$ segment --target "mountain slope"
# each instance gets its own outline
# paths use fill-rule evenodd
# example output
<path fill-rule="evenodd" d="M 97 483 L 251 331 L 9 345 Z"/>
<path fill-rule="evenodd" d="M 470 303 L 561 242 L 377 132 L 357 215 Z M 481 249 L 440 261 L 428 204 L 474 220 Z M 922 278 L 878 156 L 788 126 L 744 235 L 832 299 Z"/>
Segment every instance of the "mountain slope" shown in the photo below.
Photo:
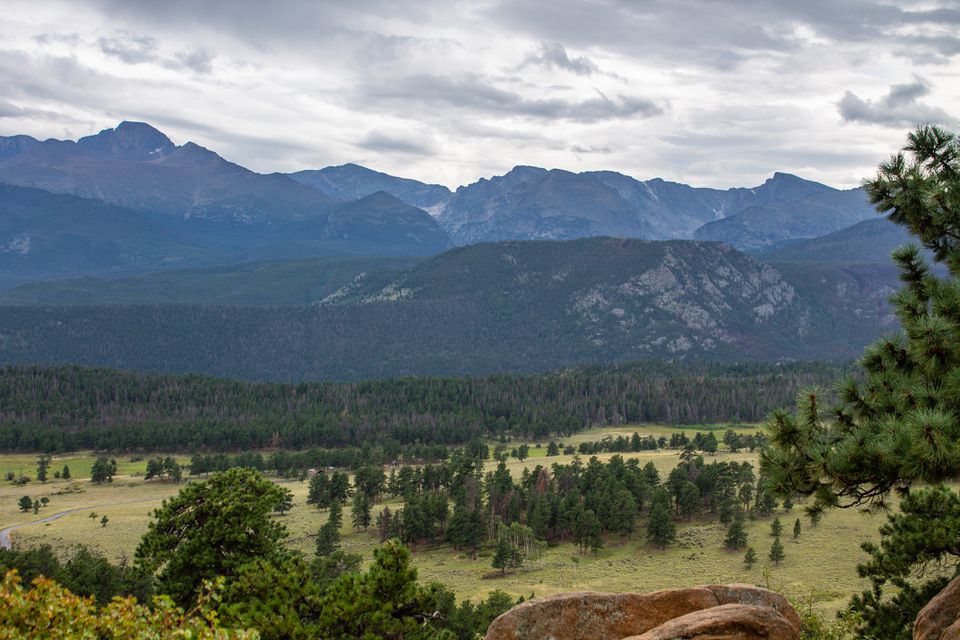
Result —
<path fill-rule="evenodd" d="M 0 305 L 204 304 L 209 305 L 304 305 L 320 300 L 368 273 L 384 271 L 397 271 L 411 267 L 421 259 L 415 258 L 387 258 L 367 257 L 345 258 L 330 257 L 304 260 L 258 262 L 203 269 L 173 270 L 117 279 L 81 278 L 48 282 L 28 283 L 0 292 Z"/>
<path fill-rule="evenodd" d="M 47 140 L 42 142 L 25 136 L 0 137 L 0 182 L 97 199 L 135 210 L 163 213 L 182 218 L 199 218 L 244 222 L 264 222 L 305 219 L 323 215 L 335 202 L 327 195 L 280 174 L 261 175 L 229 162 L 212 152 L 193 143 L 176 146 L 164 134 L 145 123 L 124 122 L 114 128 L 74 141 Z"/>
<path fill-rule="evenodd" d="M 778 200 L 750 207 L 723 219 L 708 223 L 696 230 L 693 235 L 694 239 L 724 242 L 743 250 L 756 252 L 781 246 L 789 242 L 821 236 L 844 228 L 877 215 L 875 210 L 868 202 L 862 189 L 840 191 L 832 190 L 811 194 L 795 200 Z"/>
<path fill-rule="evenodd" d="M 117 206 L 65 194 L 53 194 L 46 191 L 0 184 L 0 287 L 41 278 L 75 277 L 86 274 L 130 273 L 174 267 L 185 264 L 208 264 L 227 259 L 218 249 L 195 245 L 169 229 L 160 220 Z"/>
<path fill-rule="evenodd" d="M 772 262 L 871 263 L 890 264 L 890 254 L 901 245 L 917 241 L 902 226 L 894 224 L 885 218 L 875 217 L 831 233 L 787 246 L 766 251 L 760 255 L 764 260 Z"/>
<path fill-rule="evenodd" d="M 396 177 L 354 164 L 350 163 L 344 165 L 328 167 L 318 170 L 305 170 L 288 174 L 294 180 L 317 189 L 334 199 L 348 201 L 361 199 L 380 191 L 388 193 L 408 204 L 432 213 L 437 213 L 452 195 L 447 187 L 440 185 L 423 183 L 415 180 Z"/>
<path fill-rule="evenodd" d="M 29 307 L 0 307 L 0 363 L 68 362 L 152 371 L 207 373 L 249 379 L 351 379 L 406 375 L 470 374 L 543 370 L 576 363 L 597 363 L 652 358 L 738 362 L 853 357 L 889 326 L 884 277 L 896 282 L 894 274 L 842 271 L 832 265 L 815 265 L 817 271 L 783 272 L 721 244 L 684 241 L 656 242 L 602 238 L 558 242 L 508 242 L 462 247 L 419 263 L 401 273 L 368 272 L 311 307 L 276 307 L 192 305 Z"/>

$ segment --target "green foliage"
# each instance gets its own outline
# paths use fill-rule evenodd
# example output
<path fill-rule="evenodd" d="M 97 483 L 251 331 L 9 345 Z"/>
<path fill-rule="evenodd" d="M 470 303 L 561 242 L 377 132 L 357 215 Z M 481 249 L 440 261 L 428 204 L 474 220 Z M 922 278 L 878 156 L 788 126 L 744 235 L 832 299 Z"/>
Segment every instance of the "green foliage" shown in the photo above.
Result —
<path fill-rule="evenodd" d="M 654 494 L 647 525 L 647 541 L 657 547 L 663 549 L 676 539 L 676 526 L 671 519 L 668 508 L 669 497 L 664 489 L 658 489 Z"/>
<path fill-rule="evenodd" d="M 149 480 L 155 478 L 166 478 L 173 481 L 178 482 L 182 479 L 182 470 L 180 464 L 172 457 L 168 456 L 164 458 L 158 457 L 148 459 L 144 479 Z"/>
<path fill-rule="evenodd" d="M 432 590 L 421 587 L 416 581 L 416 570 L 410 566 L 410 553 L 396 541 L 375 550 L 373 563 L 365 574 L 347 574 L 335 581 L 324 593 L 319 602 L 317 618 L 312 630 L 315 637 L 331 640 L 354 640 L 360 638 L 401 638 L 412 640 L 439 640 L 451 637 L 432 622 L 432 613 L 437 610 L 436 597 Z"/>
<path fill-rule="evenodd" d="M 367 530 L 371 523 L 371 505 L 366 493 L 358 490 L 354 495 L 351 510 L 352 525 L 358 529 Z"/>
<path fill-rule="evenodd" d="M 794 539 L 800 538 L 801 530 L 801 522 L 799 518 L 795 520 L 793 531 L 793 535 Z"/>
<path fill-rule="evenodd" d="M 119 565 L 113 565 L 100 554 L 83 547 L 72 549 L 62 560 L 50 545 L 46 544 L 24 550 L 14 550 L 0 549 L 0 571 L 5 572 L 14 568 L 23 580 L 29 582 L 41 576 L 51 579 L 78 595 L 94 597 L 99 605 L 106 605 L 114 596 L 133 596 L 142 602 L 148 602 L 152 595 L 152 578 L 124 562 Z"/>
<path fill-rule="evenodd" d="M 37 461 L 37 479 L 42 482 L 46 482 L 48 469 L 52 460 L 50 456 L 46 455 L 41 455 Z"/>
<path fill-rule="evenodd" d="M 513 556 L 516 555 L 516 549 L 509 544 L 506 539 L 501 537 L 498 541 L 492 558 L 491 565 L 494 568 L 499 569 L 502 575 L 507 568 L 512 566 L 511 561 Z"/>
<path fill-rule="evenodd" d="M 746 546 L 748 537 L 742 517 L 739 513 L 733 520 L 728 528 L 725 540 L 725 548 L 732 550 L 741 549 Z"/>
<path fill-rule="evenodd" d="M 97 484 L 110 483 L 117 471 L 117 465 L 116 460 L 101 456 L 97 458 L 91 470 L 91 481 Z"/>
<path fill-rule="evenodd" d="M 0 587 L 0 640 L 72 640 L 78 638 L 96 638 L 100 640 L 156 639 L 229 640 L 233 639 L 256 640 L 258 633 L 251 631 L 235 631 L 221 627 L 215 613 L 209 610 L 207 599 L 202 599 L 197 609 L 203 612 L 200 616 L 195 611 L 188 613 L 176 608 L 168 598 L 156 598 L 152 607 L 137 604 L 133 598 L 117 598 L 99 610 L 91 599 L 75 595 L 48 578 L 40 577 L 33 580 L 30 589 L 25 589 L 15 570 L 6 574 Z"/>
<path fill-rule="evenodd" d="M 277 384 L 240 382 L 206 377 L 144 374 L 77 367 L 0 367 L 0 449 L 25 451 L 114 450 L 230 450 L 327 448 L 300 457 L 300 469 L 353 466 L 359 468 L 379 462 L 446 458 L 446 445 L 482 444 L 482 439 L 509 435 L 538 439 L 565 437 L 588 426 L 644 422 L 695 424 L 728 420 L 733 416 L 746 421 L 759 420 L 774 406 L 790 404 L 799 389 L 812 384 L 825 384 L 848 368 L 829 364 L 755 365 L 675 364 L 640 362 L 616 367 L 569 369 L 546 374 L 432 378 L 404 378 L 354 383 Z M 245 459 L 243 464 L 287 472 L 289 454 Z M 190 466 L 193 474 L 224 470 L 209 454 L 198 454 Z M 621 451 L 632 450 L 627 437 Z"/>
<path fill-rule="evenodd" d="M 772 522 L 770 528 L 770 534 L 771 536 L 779 538 L 783 531 L 783 526 L 781 521 L 779 517 L 776 517 Z"/>
<path fill-rule="evenodd" d="M 905 227 L 947 268 L 947 277 L 936 276 L 916 246 L 903 246 L 892 254 L 904 285 L 893 300 L 903 334 L 882 340 L 867 348 L 860 362 L 865 374 L 864 382 L 843 382 L 839 407 L 827 411 L 818 391 L 810 390 L 799 397 L 797 414 L 776 411 L 767 422 L 773 446 L 761 454 L 761 465 L 774 489 L 783 496 L 798 493 L 815 498 L 808 511 L 815 518 L 831 507 L 885 508 L 892 493 L 903 496 L 900 514 L 894 514 L 881 530 L 881 545 L 864 545 L 872 558 L 858 570 L 871 581 L 872 588 L 852 600 L 851 609 L 861 617 L 861 634 L 887 638 L 907 638 L 915 612 L 943 585 L 942 575 L 920 582 L 930 564 L 956 572 L 960 553 L 956 546 L 958 523 L 957 495 L 943 484 L 960 480 L 960 296 L 960 146 L 956 134 L 934 127 L 923 127 L 910 134 L 905 150 L 881 165 L 877 176 L 865 184 L 872 203 L 892 221 Z"/>
<path fill-rule="evenodd" d="M 438 601 L 439 624 L 445 629 L 450 631 L 457 640 L 476 640 L 481 637 L 494 619 L 514 606 L 517 602 L 510 596 L 502 591 L 498 590 L 489 593 L 488 597 L 475 605 L 469 600 L 462 601 L 459 606 L 456 606 L 454 594 L 443 586 L 433 583 L 430 587 L 432 594 Z"/>
<path fill-rule="evenodd" d="M 779 536 L 774 538 L 769 554 L 768 558 L 777 565 L 779 565 L 781 561 L 785 559 L 785 552 Z"/>
<path fill-rule="evenodd" d="M 203 581 L 218 576 L 233 577 L 242 565 L 256 558 L 272 561 L 287 554 L 280 543 L 287 536 L 285 527 L 271 519 L 270 514 L 284 497 L 284 490 L 254 470 L 239 468 L 212 475 L 208 480 L 191 482 L 154 512 L 154 518 L 136 550 L 135 559 L 138 566 L 150 573 L 156 573 L 158 591 L 170 595 L 176 602 L 185 606 L 194 600 Z"/>
<path fill-rule="evenodd" d="M 18 503 L 19 507 L 22 512 L 28 512 L 33 509 L 33 501 L 29 496 L 25 495 L 19 499 Z"/>
<path fill-rule="evenodd" d="M 749 547 L 746 552 L 744 556 L 744 565 L 747 569 L 751 569 L 757 560 L 757 555 L 753 547 Z"/>

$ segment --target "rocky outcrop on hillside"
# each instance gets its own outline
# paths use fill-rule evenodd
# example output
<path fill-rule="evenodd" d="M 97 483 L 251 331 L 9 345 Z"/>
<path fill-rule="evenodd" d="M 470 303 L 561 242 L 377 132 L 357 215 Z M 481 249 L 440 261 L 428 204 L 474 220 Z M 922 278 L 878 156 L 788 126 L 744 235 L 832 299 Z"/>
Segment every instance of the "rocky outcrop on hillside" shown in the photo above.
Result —
<path fill-rule="evenodd" d="M 732 584 L 663 590 L 647 594 L 610 594 L 587 592 L 565 594 L 534 600 L 518 605 L 495 620 L 487 631 L 486 640 L 668 640 L 678 638 L 689 640 L 800 640 L 800 618 L 782 595 L 750 585 Z"/>
<path fill-rule="evenodd" d="M 960 640 L 960 577 L 954 579 L 920 611 L 914 624 L 913 633 L 913 640 Z"/>

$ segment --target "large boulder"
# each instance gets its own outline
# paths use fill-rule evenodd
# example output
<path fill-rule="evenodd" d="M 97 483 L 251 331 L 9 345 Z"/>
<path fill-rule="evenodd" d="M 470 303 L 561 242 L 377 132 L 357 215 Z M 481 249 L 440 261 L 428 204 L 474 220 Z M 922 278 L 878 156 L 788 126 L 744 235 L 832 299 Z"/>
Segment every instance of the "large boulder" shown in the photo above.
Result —
<path fill-rule="evenodd" d="M 671 620 L 641 635 L 631 637 L 625 640 L 675 640 L 679 638 L 686 640 L 797 640 L 801 637 L 785 616 L 776 610 L 765 606 L 737 604 L 727 604 L 690 613 Z"/>
<path fill-rule="evenodd" d="M 913 628 L 913 640 L 960 640 L 960 577 L 954 579 L 923 608 L 918 615 Z"/>
<path fill-rule="evenodd" d="M 800 617 L 784 596 L 776 592 L 746 584 L 730 584 L 726 585 L 707 585 L 706 588 L 712 591 L 717 598 L 719 605 L 735 604 L 752 605 L 770 608 L 780 613 L 787 621 L 799 637 L 801 630 L 801 622 Z"/>
<path fill-rule="evenodd" d="M 616 594 L 589 592 L 570 593 L 532 600 L 516 606 L 493 621 L 487 631 L 486 640 L 616 640 L 647 631 L 673 618 L 716 605 L 716 596 L 707 588 L 665 590 L 646 594 Z"/>
<path fill-rule="evenodd" d="M 683 589 L 669 589 L 646 594 L 610 594 L 590 592 L 569 593 L 529 601 L 515 607 L 498 618 L 488 628 L 486 640 L 620 640 L 631 636 L 651 640 L 662 638 L 690 637 L 705 640 L 721 639 L 798 640 L 800 636 L 800 619 L 785 598 L 773 592 L 748 585 L 734 584 L 730 585 L 712 585 Z"/>

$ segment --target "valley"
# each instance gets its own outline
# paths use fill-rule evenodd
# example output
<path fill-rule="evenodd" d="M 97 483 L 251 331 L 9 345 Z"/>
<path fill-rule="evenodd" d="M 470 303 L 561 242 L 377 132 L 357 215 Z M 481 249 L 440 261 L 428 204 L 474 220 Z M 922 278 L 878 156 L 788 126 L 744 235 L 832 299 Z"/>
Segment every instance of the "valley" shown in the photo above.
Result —
<path fill-rule="evenodd" d="M 608 535 L 598 553 L 580 553 L 572 542 L 551 544 L 542 557 L 501 577 L 490 565 L 491 551 L 482 549 L 475 560 L 445 544 L 412 545 L 415 565 L 423 581 L 436 580 L 451 587 L 461 597 L 478 601 L 497 588 L 514 596 L 545 595 L 584 588 L 605 591 L 647 591 L 670 587 L 692 586 L 706 582 L 747 582 L 770 586 L 828 616 L 847 604 L 848 597 L 866 586 L 856 578 L 855 564 L 866 560 L 859 543 L 876 539 L 876 528 L 886 519 L 881 514 L 870 516 L 843 510 L 827 515 L 817 526 L 810 526 L 799 504 L 788 512 L 780 508 L 776 513 L 790 528 L 795 518 L 801 518 L 803 531 L 796 540 L 787 535 L 786 559 L 776 567 L 767 561 L 771 516 L 747 522 L 748 541 L 762 559 L 750 570 L 743 567 L 743 553 L 723 549 L 726 526 L 707 516 L 678 522 L 677 543 L 662 551 L 649 545 L 644 538 L 642 517 L 633 536 Z M 49 495 L 51 502 L 43 511 L 79 510 L 53 522 L 17 528 L 12 537 L 19 546 L 50 544 L 61 551 L 82 544 L 102 552 L 113 561 L 130 558 L 149 521 L 149 514 L 183 487 L 175 483 L 142 480 L 146 461 L 130 462 L 118 455 L 119 473 L 110 485 L 91 484 L 88 473 L 94 455 L 80 453 L 53 457 L 52 470 L 68 463 L 74 478 L 70 481 L 51 480 L 42 485 L 34 482 L 22 487 L 0 484 L 0 522 L 5 526 L 29 521 L 40 516 L 18 513 L 15 501 L 22 495 Z M 328 513 L 306 503 L 308 482 L 292 479 L 275 479 L 294 494 L 293 509 L 276 518 L 290 530 L 289 546 L 308 556 L 312 555 L 317 530 L 326 520 Z M 678 429 L 660 425 L 624 425 L 620 427 L 586 430 L 561 441 L 572 445 L 635 433 L 657 437 L 681 432 L 692 436 L 696 428 Z M 368 533 L 351 527 L 350 503 L 344 506 L 344 523 L 340 531 L 344 551 L 362 555 L 366 563 L 380 540 L 373 527 Z M 511 458 L 506 467 L 516 479 L 539 464 L 570 464 L 573 455 L 544 456 L 544 443 L 529 442 L 532 456 L 522 461 Z M 677 450 L 621 454 L 625 458 L 654 463 L 665 479 L 678 460 Z M 0 456 L 0 473 L 35 466 L 35 455 L 20 454 Z M 757 462 L 756 454 L 721 451 L 707 461 Z M 403 506 L 402 498 L 390 498 L 374 507 L 375 512 L 386 506 L 395 511 Z M 616 454 L 605 453 L 596 456 L 604 462 Z M 104 528 L 98 520 L 105 515 L 110 519 Z M 753 433 L 754 427 L 743 427 L 741 433 Z M 190 456 L 177 456 L 185 464 Z"/>

